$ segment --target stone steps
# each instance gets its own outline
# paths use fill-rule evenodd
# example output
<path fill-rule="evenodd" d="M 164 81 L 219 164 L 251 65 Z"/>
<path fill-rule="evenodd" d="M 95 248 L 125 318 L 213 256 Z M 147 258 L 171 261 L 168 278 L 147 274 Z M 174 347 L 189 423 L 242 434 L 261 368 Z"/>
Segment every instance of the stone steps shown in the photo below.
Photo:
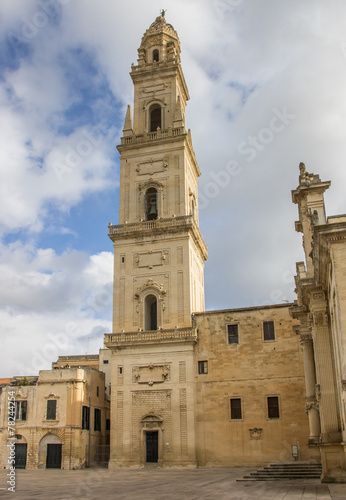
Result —
<path fill-rule="evenodd" d="M 274 463 L 259 470 L 251 473 L 236 481 L 266 481 L 291 480 L 320 479 L 322 472 L 322 466 L 319 464 L 314 464 L 306 462 L 289 462 L 285 463 Z"/>

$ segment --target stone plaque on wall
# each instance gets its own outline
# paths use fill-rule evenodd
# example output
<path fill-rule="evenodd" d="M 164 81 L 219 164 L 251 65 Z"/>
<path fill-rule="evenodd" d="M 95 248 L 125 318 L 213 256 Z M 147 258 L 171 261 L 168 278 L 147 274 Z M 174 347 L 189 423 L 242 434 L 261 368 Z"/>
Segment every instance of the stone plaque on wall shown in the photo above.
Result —
<path fill-rule="evenodd" d="M 142 366 L 137 366 L 133 367 L 132 371 L 133 377 L 133 383 L 137 382 L 139 384 L 146 384 L 151 385 L 164 382 L 169 379 L 170 381 L 171 369 L 169 364 L 152 364 Z"/>
<path fill-rule="evenodd" d="M 156 173 L 164 172 L 167 168 L 168 164 L 165 160 L 161 159 L 162 160 L 152 160 L 138 164 L 136 169 L 139 176 L 140 175 L 153 175 Z"/>
<path fill-rule="evenodd" d="M 134 267 L 143 268 L 148 268 L 150 269 L 156 266 L 168 265 L 169 251 L 156 251 L 158 252 L 149 251 L 151 252 L 137 253 L 134 256 Z"/>

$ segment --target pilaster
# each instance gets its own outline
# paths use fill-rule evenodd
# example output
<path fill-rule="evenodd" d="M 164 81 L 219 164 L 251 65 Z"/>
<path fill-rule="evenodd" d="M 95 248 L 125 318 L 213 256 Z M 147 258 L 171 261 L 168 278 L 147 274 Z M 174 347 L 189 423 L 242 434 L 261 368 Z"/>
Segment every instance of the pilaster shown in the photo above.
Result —
<path fill-rule="evenodd" d="M 340 422 L 338 416 L 337 400 L 335 390 L 336 386 L 335 381 L 334 367 L 327 308 L 327 304 L 325 294 L 321 287 L 317 287 L 311 291 L 310 298 L 310 307 L 312 324 L 311 325 L 315 354 L 317 381 L 320 387 L 320 404 L 321 410 L 320 414 L 321 418 L 321 442 L 326 443 L 341 442 L 341 435 Z"/>

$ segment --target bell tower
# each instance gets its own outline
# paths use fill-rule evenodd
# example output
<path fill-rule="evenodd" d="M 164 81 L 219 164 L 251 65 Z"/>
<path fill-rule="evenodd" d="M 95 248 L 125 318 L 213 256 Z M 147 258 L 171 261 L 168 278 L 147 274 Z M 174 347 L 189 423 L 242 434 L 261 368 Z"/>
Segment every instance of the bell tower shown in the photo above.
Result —
<path fill-rule="evenodd" d="M 138 50 L 138 64 L 132 66 L 130 74 L 134 85 L 134 107 L 128 106 L 121 143 L 118 147 L 120 155 L 120 182 L 119 225 L 109 225 L 109 236 L 114 244 L 114 274 L 113 333 L 105 335 L 105 346 L 112 350 L 112 401 L 111 454 L 110 467 L 146 464 L 148 448 L 154 446 L 158 463 L 190 465 L 195 463 L 194 434 L 194 378 L 195 374 L 194 351 L 197 335 L 192 319 L 192 313 L 204 311 L 204 262 L 207 258 L 207 249 L 199 230 L 197 185 L 200 174 L 192 143 L 191 132 L 185 128 L 185 110 L 189 95 L 180 63 L 180 42 L 176 31 L 166 21 L 163 11 L 145 32 Z M 174 425 L 179 431 L 183 443 L 172 436 Z"/>

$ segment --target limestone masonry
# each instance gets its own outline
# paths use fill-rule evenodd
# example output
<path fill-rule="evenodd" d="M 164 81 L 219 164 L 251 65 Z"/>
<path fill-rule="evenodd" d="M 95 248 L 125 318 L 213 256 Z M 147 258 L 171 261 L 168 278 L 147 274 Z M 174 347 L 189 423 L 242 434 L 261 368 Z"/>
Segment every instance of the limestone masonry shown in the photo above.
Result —
<path fill-rule="evenodd" d="M 207 249 L 199 229 L 197 184 L 200 172 L 193 147 L 190 129 L 186 131 L 185 110 L 189 95 L 180 62 L 180 43 L 177 33 L 161 14 L 145 32 L 138 50 L 138 62 L 130 70 L 135 92 L 133 107 L 128 107 L 120 146 L 120 184 L 119 225 L 109 225 L 109 236 L 114 245 L 113 331 L 105 335 L 104 346 L 99 355 L 60 357 L 50 371 L 43 371 L 35 378 L 25 381 L 23 377 L 2 382 L 0 438 L 2 466 L 8 467 L 7 401 L 10 393 L 15 393 L 17 467 L 77 468 L 108 461 L 109 468 L 154 466 L 169 467 L 223 467 L 267 464 L 273 462 L 298 460 L 323 463 L 323 481 L 346 481 L 345 458 L 345 408 L 346 374 L 344 347 L 346 332 L 346 216 L 325 217 L 323 194 L 330 184 L 307 172 L 304 164 L 300 165 L 299 187 L 291 194 L 300 211 L 296 229 L 302 233 L 306 262 L 297 263 L 297 299 L 295 303 L 204 312 L 204 263 L 207 259 Z"/>

